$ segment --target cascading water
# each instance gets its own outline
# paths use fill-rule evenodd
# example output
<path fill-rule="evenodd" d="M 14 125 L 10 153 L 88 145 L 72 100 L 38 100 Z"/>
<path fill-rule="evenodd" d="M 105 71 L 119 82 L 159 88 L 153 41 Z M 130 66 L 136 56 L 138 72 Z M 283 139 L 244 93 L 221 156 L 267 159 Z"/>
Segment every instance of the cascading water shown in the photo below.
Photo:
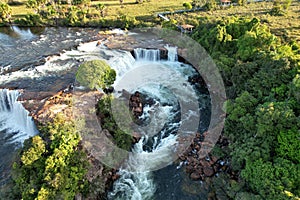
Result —
<path fill-rule="evenodd" d="M 136 62 L 132 65 L 130 71 L 141 66 L 141 71 L 134 72 L 141 75 L 141 73 L 147 74 L 149 73 L 155 75 L 154 71 L 158 71 L 157 75 L 161 77 L 162 85 L 157 84 L 143 85 L 137 90 L 147 96 L 152 98 L 155 102 L 153 105 L 144 107 L 144 114 L 139 118 L 148 119 L 151 112 L 152 116 L 151 121 L 152 125 L 141 131 L 142 135 L 144 135 L 140 141 L 134 145 L 132 153 L 119 172 L 120 178 L 114 183 L 113 190 L 107 194 L 109 199 L 121 199 L 140 200 L 155 199 L 155 194 L 157 187 L 153 176 L 153 172 L 149 171 L 150 166 L 157 166 L 169 159 L 172 155 L 172 150 L 177 144 L 178 135 L 176 135 L 182 121 L 188 121 L 191 116 L 181 115 L 179 106 L 188 107 L 192 104 L 197 104 L 197 97 L 188 90 L 193 90 L 187 86 L 180 88 L 176 86 L 178 82 L 178 76 L 187 78 L 197 72 L 194 69 L 177 61 L 177 51 L 176 47 L 171 47 L 167 46 L 168 50 L 168 61 L 160 60 L 159 50 L 151 50 L 138 48 L 134 50 Z M 116 91 L 126 88 L 127 91 L 132 92 L 138 88 L 131 88 L 130 84 L 126 85 L 133 78 L 128 76 L 128 82 L 125 75 L 122 86 L 119 89 L 116 85 Z M 173 93 L 174 86 L 178 89 L 177 94 L 192 97 L 180 105 Z M 164 73 L 163 68 L 155 67 L 156 64 L 172 69 L 169 74 Z M 151 156 L 149 161 L 144 159 Z M 171 161 L 165 165 L 173 164 Z M 143 80 L 137 81 L 143 83 Z M 190 110 L 188 112 L 195 112 Z M 159 154 L 154 153 L 159 152 Z"/>
<path fill-rule="evenodd" d="M 14 152 L 16 147 L 18 147 L 22 144 L 24 140 L 37 134 L 37 130 L 33 121 L 31 117 L 28 115 L 29 113 L 22 105 L 21 103 L 17 101 L 18 96 L 20 95 L 18 91 L 14 90 L 2 89 L 0 91 L 0 185 L 5 181 L 8 176 L 9 164 L 12 160 L 12 152 Z"/>
<path fill-rule="evenodd" d="M 29 115 L 29 112 L 23 107 L 21 103 L 17 101 L 18 96 L 20 95 L 18 91 L 15 90 L 11 91 L 6 89 L 2 89 L 1 91 L 0 89 L 0 131 L 13 132 L 18 132 L 18 134 L 15 134 L 11 136 L 10 141 L 13 142 L 19 142 L 21 143 L 26 139 L 36 134 L 37 132 L 34 123 L 32 119 Z"/>
<path fill-rule="evenodd" d="M 0 62 L 0 86 L 22 88 L 40 91 L 47 91 L 52 89 L 48 87 L 64 81 L 63 86 L 74 81 L 74 74 L 79 64 L 86 60 L 103 59 L 107 61 L 110 66 L 116 70 L 117 76 L 116 85 L 130 72 L 141 66 L 144 67 L 140 72 L 142 79 L 145 74 L 152 74 L 156 64 L 176 70 L 170 74 L 159 71 L 157 73 L 165 85 L 144 85 L 140 88 L 130 88 L 130 81 L 132 77 L 128 77 L 128 85 L 122 81 L 123 86 L 128 88 L 128 92 L 140 91 L 155 100 L 155 104 L 144 107 L 144 112 L 142 116 L 146 122 L 151 117 L 150 123 L 158 124 L 155 126 L 150 126 L 149 130 L 143 130 L 143 138 L 134 147 L 130 156 L 119 173 L 121 177 L 115 182 L 113 191 L 108 194 L 109 199 L 131 199 L 135 200 L 142 199 L 171 199 L 175 196 L 184 197 L 176 199 L 192 199 L 194 198 L 180 196 L 181 189 L 179 185 L 180 179 L 176 166 L 170 165 L 164 168 L 164 172 L 160 174 L 161 170 L 153 172 L 146 170 L 148 166 L 154 166 L 168 159 L 172 152 L 172 148 L 177 145 L 177 137 L 176 133 L 182 121 L 189 119 L 193 114 L 181 116 L 178 110 L 179 104 L 169 88 L 175 87 L 178 82 L 178 76 L 191 77 L 197 72 L 190 66 L 177 62 L 177 53 L 176 47 L 164 46 L 168 51 L 168 60 L 160 60 L 160 51 L 156 49 L 134 49 L 135 58 L 127 51 L 109 49 L 102 45 L 97 45 L 97 41 L 81 44 L 75 50 L 75 46 L 82 42 L 93 40 L 90 30 L 79 31 L 75 29 L 54 29 L 48 28 L 38 37 L 34 37 L 28 46 L 28 41 L 8 42 L 0 47 L 2 58 Z M 18 91 L 1 90 L 0 99 L 0 130 L 1 134 L 0 143 L 0 172 L 7 169 L 7 160 L 11 159 L 11 153 L 15 148 L 15 142 L 21 142 L 26 138 L 35 134 L 32 121 L 20 103 L 16 101 L 18 95 Z M 191 88 L 184 83 L 176 91 L 183 96 L 188 95 Z M 156 156 L 149 162 L 144 162 L 143 157 Z M 192 101 L 187 97 L 184 107 L 188 107 Z M 159 178 L 157 174 L 162 177 L 167 176 L 168 182 Z M 4 178 L 1 173 L 0 181 Z M 3 38 L 0 34 L 0 42 Z M 46 61 L 40 64 L 40 60 Z M 160 154 L 150 154 L 157 152 Z"/>
<path fill-rule="evenodd" d="M 134 53 L 136 60 L 142 61 L 140 60 L 147 61 L 156 61 L 160 60 L 160 51 L 157 49 L 150 49 L 136 48 L 138 49 L 134 49 Z"/>
<path fill-rule="evenodd" d="M 172 47 L 168 45 L 166 45 L 165 48 L 167 49 L 168 53 L 168 61 L 174 62 L 178 60 L 177 49 L 177 47 Z"/>

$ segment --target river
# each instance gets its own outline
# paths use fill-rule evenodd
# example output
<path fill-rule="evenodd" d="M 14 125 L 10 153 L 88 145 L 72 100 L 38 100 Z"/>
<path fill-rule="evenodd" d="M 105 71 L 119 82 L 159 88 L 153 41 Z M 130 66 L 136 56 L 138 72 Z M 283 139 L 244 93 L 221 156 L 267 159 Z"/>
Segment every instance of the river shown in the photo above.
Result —
<path fill-rule="evenodd" d="M 176 160 L 168 160 L 171 148 L 176 144 L 177 133 L 181 125 L 191 117 L 201 115 L 201 119 L 190 130 L 203 132 L 208 128 L 210 115 L 210 101 L 207 89 L 190 83 L 188 79 L 198 73 L 192 66 L 178 62 L 176 58 L 176 49 L 165 46 L 171 52 L 165 60 L 161 59 L 158 50 L 136 49 L 134 55 L 127 51 L 107 49 L 104 45 L 97 46 L 97 40 L 102 37 L 98 35 L 98 29 L 63 28 L 28 28 L 8 27 L 0 29 L 0 88 L 22 89 L 36 92 L 55 91 L 75 81 L 74 75 L 79 64 L 84 60 L 105 59 L 117 72 L 116 91 L 120 91 L 125 88 L 130 92 L 138 90 L 154 99 L 156 103 L 147 107 L 144 112 L 145 119 L 152 117 L 149 123 L 153 125 L 148 130 L 143 132 L 143 138 L 133 147 L 131 156 L 123 165 L 119 173 L 120 177 L 108 193 L 108 199 L 152 199 L 179 200 L 207 199 L 207 193 L 201 181 L 191 181 L 188 176 L 183 170 L 182 163 Z M 20 103 L 16 102 L 19 93 L 15 91 L 2 90 L 0 94 L 0 105 L 2 105 L 0 117 L 0 139 L 1 143 L 0 154 L 0 169 L 1 177 L 0 184 L 4 183 L 7 178 L 12 155 L 25 139 L 37 133 L 35 128 L 25 109 L 20 107 Z M 155 152 L 167 152 L 151 159 L 144 163 L 138 162 L 136 155 L 151 155 Z M 7 116 L 17 114 L 22 115 L 13 127 L 5 128 L 11 124 L 13 118 Z M 141 87 L 142 83 L 153 77 L 156 72 L 158 78 L 154 84 L 144 84 L 145 87 Z M 133 79 L 132 72 L 138 77 L 135 81 L 140 87 L 124 84 Z M 8 109 L 8 105 L 14 105 L 12 109 Z M 191 114 L 183 116 L 183 112 Z M 163 160 L 168 159 L 165 163 L 158 160 Z M 179 88 L 175 83 L 180 83 Z M 165 74 L 162 70 L 168 70 Z M 184 98 L 178 99 L 178 95 Z M 25 127 L 24 131 L 19 127 Z M 153 165 L 153 169 L 148 167 Z"/>

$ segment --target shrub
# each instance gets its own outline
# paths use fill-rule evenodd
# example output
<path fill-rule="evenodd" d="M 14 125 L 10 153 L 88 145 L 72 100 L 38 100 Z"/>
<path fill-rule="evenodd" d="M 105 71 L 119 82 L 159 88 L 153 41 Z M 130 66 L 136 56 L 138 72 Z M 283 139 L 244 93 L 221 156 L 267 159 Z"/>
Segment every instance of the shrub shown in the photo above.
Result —
<path fill-rule="evenodd" d="M 184 8 L 189 10 L 193 8 L 192 7 L 191 3 L 187 2 L 185 2 L 184 4 L 183 2 L 183 6 L 186 7 Z"/>

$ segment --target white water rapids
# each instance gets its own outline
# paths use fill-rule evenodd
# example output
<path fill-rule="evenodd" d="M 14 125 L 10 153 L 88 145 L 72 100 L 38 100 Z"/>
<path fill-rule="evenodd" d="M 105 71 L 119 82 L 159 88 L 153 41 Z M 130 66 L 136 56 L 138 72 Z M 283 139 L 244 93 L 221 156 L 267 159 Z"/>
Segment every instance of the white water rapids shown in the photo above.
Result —
<path fill-rule="evenodd" d="M 20 95 L 18 91 L 14 90 L 2 89 L 0 91 L 0 132 L 6 132 L 6 135 L 9 142 L 17 142 L 22 143 L 26 139 L 36 134 L 37 132 L 34 123 L 32 119 L 29 115 L 29 112 L 23 107 L 21 103 L 17 101 L 18 96 Z"/>
<path fill-rule="evenodd" d="M 197 110 L 193 110 L 198 104 L 197 97 L 187 80 L 189 75 L 190 76 L 196 72 L 190 67 L 177 62 L 177 51 L 175 47 L 165 46 L 168 50 L 168 59 L 164 61 L 160 59 L 160 50 L 135 49 L 134 52 L 136 59 L 131 68 L 126 74 L 122 74 L 115 86 L 116 92 L 124 89 L 132 93 L 137 90 L 155 99 L 156 103 L 150 107 L 146 105 L 142 118 L 151 116 L 151 122 L 147 127 L 139 129 L 143 136 L 141 140 L 133 147 L 132 153 L 119 172 L 120 178 L 113 184 L 113 189 L 108 195 L 109 199 L 143 200 L 154 199 L 156 189 L 156 185 L 153 178 L 153 172 L 150 170 L 156 170 L 171 164 L 173 160 L 171 159 L 174 155 L 177 144 L 178 135 L 176 134 L 181 124 L 190 120 L 191 121 L 199 116 Z M 178 114 L 182 120 L 176 121 Z M 187 132 L 191 129 L 183 129 Z M 190 128 L 193 129 L 193 125 L 191 124 Z M 196 132 L 198 124 L 194 130 Z"/>
<path fill-rule="evenodd" d="M 155 104 L 144 108 L 143 118 L 147 119 L 151 118 L 150 125 L 145 128 L 141 128 L 142 138 L 134 147 L 130 156 L 119 172 L 120 178 L 115 182 L 112 190 L 108 195 L 108 199 L 137 200 L 141 200 L 154 199 L 155 191 L 157 191 L 157 185 L 150 169 L 158 169 L 157 166 L 171 164 L 173 160 L 171 158 L 176 148 L 178 136 L 177 132 L 182 123 L 190 121 L 199 115 L 198 110 L 191 109 L 198 106 L 198 96 L 193 92 L 193 88 L 187 80 L 189 76 L 191 76 L 197 72 L 190 66 L 181 63 L 177 61 L 177 51 L 175 47 L 165 46 L 168 51 L 168 56 L 166 60 L 161 60 L 160 55 L 160 51 L 151 49 L 148 50 L 139 48 L 134 51 L 135 59 L 129 51 L 115 50 L 111 50 L 102 45 L 97 46 L 97 41 L 82 44 L 75 50 L 64 51 L 59 55 L 46 57 L 46 63 L 24 70 L 14 71 L 8 74 L 0 74 L 0 84 L 4 84 L 21 79 L 27 78 L 35 80 L 46 79 L 55 76 L 59 77 L 59 73 L 77 68 L 79 63 L 83 61 L 98 59 L 104 59 L 117 73 L 117 78 L 114 85 L 117 91 L 124 89 L 131 93 L 137 90 L 148 95 L 155 100 Z M 2 90 L 0 96 L 3 99 L 0 108 L 0 119 L 6 120 L 0 121 L 0 130 L 8 129 L 20 131 L 17 135 L 11 137 L 11 141 L 23 141 L 24 139 L 34 135 L 36 131 L 28 114 L 21 104 L 16 101 L 19 92 L 14 91 Z M 188 129 L 182 129 L 188 134 L 193 134 L 197 130 L 192 127 L 196 124 L 189 124 L 193 132 Z M 149 76 L 153 77 L 157 77 L 156 82 L 147 85 Z M 134 71 L 136 76 L 134 77 L 135 85 L 131 86 L 133 77 L 129 74 Z M 177 96 L 186 97 L 179 101 Z"/>

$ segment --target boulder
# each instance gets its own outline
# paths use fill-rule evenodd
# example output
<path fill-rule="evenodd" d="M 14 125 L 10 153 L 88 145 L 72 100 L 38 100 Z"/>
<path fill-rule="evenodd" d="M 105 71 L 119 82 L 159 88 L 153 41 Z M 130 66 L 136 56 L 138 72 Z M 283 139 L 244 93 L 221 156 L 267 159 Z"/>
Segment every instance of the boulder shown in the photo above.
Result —
<path fill-rule="evenodd" d="M 214 171 L 212 167 L 206 166 L 208 167 L 204 167 L 203 170 L 203 172 L 206 177 L 210 177 L 214 175 Z"/>
<path fill-rule="evenodd" d="M 201 174 L 197 172 L 194 172 L 190 174 L 190 178 L 193 180 L 200 180 L 201 178 Z"/>

